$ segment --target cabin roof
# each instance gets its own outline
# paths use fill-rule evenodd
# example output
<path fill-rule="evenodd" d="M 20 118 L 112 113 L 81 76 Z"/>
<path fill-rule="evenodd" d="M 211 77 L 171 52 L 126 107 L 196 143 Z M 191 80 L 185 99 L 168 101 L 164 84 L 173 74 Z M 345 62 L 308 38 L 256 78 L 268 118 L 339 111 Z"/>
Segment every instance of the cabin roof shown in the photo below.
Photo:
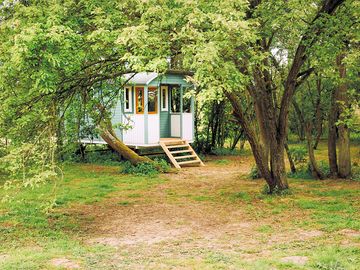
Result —
<path fill-rule="evenodd" d="M 140 73 L 130 73 L 124 74 L 124 77 L 126 81 L 127 79 L 129 83 L 134 84 L 147 84 L 149 83 L 156 78 L 157 78 L 158 74 L 159 73 L 151 72 L 142 72 Z"/>
<path fill-rule="evenodd" d="M 155 72 L 141 72 L 139 73 L 130 73 L 124 74 L 124 79 L 130 84 L 143 85 L 147 85 L 157 78 L 158 76 L 162 76 L 164 74 L 160 74 Z M 165 74 L 184 75 L 192 75 L 192 73 L 181 71 L 170 70 Z"/>

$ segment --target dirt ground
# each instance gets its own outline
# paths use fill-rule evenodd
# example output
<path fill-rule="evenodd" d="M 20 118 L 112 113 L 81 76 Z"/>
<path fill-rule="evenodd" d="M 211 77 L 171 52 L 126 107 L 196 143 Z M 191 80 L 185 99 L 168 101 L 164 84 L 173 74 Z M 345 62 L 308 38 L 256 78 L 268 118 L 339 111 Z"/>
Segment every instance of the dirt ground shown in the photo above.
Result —
<path fill-rule="evenodd" d="M 264 210 L 264 199 L 255 199 L 264 184 L 259 180 L 250 180 L 246 177 L 254 161 L 249 157 L 228 157 L 224 159 L 207 161 L 205 167 L 195 167 L 183 169 L 179 172 L 165 175 L 165 182 L 148 191 L 129 194 L 115 195 L 99 204 L 86 206 L 74 210 L 77 216 L 92 220 L 83 224 L 83 242 L 89 245 L 101 245 L 116 249 L 115 255 L 109 259 L 114 268 L 129 269 L 204 269 L 195 267 L 206 257 L 216 261 L 222 262 L 226 256 L 250 263 L 276 256 L 280 260 L 297 265 L 304 265 L 309 258 L 295 255 L 311 248 L 314 242 L 326 242 L 330 234 L 315 228 L 302 229 L 294 225 L 294 221 L 306 220 L 308 216 L 305 212 L 295 208 L 290 209 L 282 208 L 280 215 L 272 216 L 271 204 Z M 359 232 L 350 230 L 349 231 L 331 233 L 331 237 L 335 239 L 339 234 L 346 234 L 346 245 L 360 245 L 352 240 L 359 237 Z M 277 198 L 275 204 L 288 204 L 288 198 Z M 232 200 L 232 194 L 240 194 L 241 200 Z M 345 240 L 342 236 L 338 244 Z M 288 252 L 294 249 L 294 254 Z M 281 251 L 274 254 L 274 250 Z"/>

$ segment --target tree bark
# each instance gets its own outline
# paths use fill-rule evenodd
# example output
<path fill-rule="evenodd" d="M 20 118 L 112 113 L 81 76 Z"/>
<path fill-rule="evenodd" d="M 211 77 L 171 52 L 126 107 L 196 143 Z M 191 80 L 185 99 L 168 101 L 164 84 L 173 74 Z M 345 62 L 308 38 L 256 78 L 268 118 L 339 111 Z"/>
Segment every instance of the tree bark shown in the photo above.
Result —
<path fill-rule="evenodd" d="M 312 132 L 311 134 L 312 129 L 312 125 L 308 123 L 307 123 L 305 127 L 305 131 L 306 135 L 307 145 L 309 157 L 311 172 L 314 178 L 319 180 L 324 179 L 324 175 L 323 174 L 319 168 L 316 161 L 314 153 L 314 149 L 312 143 Z"/>
<path fill-rule="evenodd" d="M 122 142 L 116 135 L 112 127 L 111 123 L 109 119 L 102 119 L 99 125 L 100 133 L 100 135 L 102 138 L 110 147 L 124 158 L 129 161 L 134 165 L 136 165 L 140 163 L 149 162 L 153 162 L 147 157 L 140 156 Z"/>
<path fill-rule="evenodd" d="M 329 113 L 328 124 L 328 156 L 330 171 L 330 177 L 332 178 L 336 178 L 338 174 L 337 156 L 336 147 L 337 132 L 336 131 L 336 124 L 338 116 L 337 95 L 337 89 L 334 89 L 332 93 L 331 100 L 331 104 Z"/>
<path fill-rule="evenodd" d="M 321 79 L 318 75 L 318 77 L 316 81 L 317 89 L 318 97 L 317 95 L 316 106 L 315 118 L 316 134 L 315 142 L 313 148 L 315 150 L 316 150 L 322 134 L 322 130 L 323 120 L 321 108 L 321 98 L 322 86 Z"/>
<path fill-rule="evenodd" d="M 339 117 L 340 123 L 338 126 L 338 132 L 339 136 L 338 145 L 338 176 L 341 178 L 349 178 L 351 175 L 351 167 L 350 144 L 350 132 L 348 127 L 346 123 L 347 117 L 345 112 L 349 105 L 347 94 L 347 86 L 345 81 L 346 75 L 346 67 L 343 61 L 345 57 L 345 54 L 340 54 L 336 60 L 338 66 L 340 78 L 340 84 L 338 89 Z"/>
<path fill-rule="evenodd" d="M 147 162 L 151 162 L 151 160 L 150 159 L 146 157 L 140 156 L 132 150 L 127 146 L 120 140 L 110 131 L 107 129 L 102 129 L 100 133 L 100 135 L 109 146 L 127 160 L 131 162 L 134 165 L 138 165 L 136 164 Z"/>
<path fill-rule="evenodd" d="M 284 146 L 287 154 L 288 159 L 290 166 L 291 171 L 292 173 L 296 173 L 296 169 L 293 159 L 291 155 L 291 153 L 288 146 L 288 145 L 287 141 Z"/>
<path fill-rule="evenodd" d="M 230 149 L 233 150 L 237 147 L 236 146 L 240 140 L 243 135 L 243 130 L 241 129 L 240 133 L 235 136 L 237 137 L 235 137 Z"/>

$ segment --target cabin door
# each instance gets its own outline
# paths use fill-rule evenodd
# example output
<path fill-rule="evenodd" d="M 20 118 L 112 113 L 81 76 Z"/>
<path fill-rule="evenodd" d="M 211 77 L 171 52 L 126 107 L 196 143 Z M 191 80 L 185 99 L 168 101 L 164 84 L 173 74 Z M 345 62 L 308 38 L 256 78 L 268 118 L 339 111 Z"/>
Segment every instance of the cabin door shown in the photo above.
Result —
<path fill-rule="evenodd" d="M 170 109 L 169 114 L 170 112 L 170 135 L 171 137 L 180 138 L 181 136 L 181 113 L 180 109 L 181 105 L 181 90 L 179 85 L 172 85 L 169 92 L 170 98 L 169 96 Z"/>
<path fill-rule="evenodd" d="M 160 138 L 169 138 L 170 136 L 170 118 L 169 97 L 169 93 L 170 89 L 168 85 L 162 85 L 160 88 L 160 109 L 159 113 L 160 117 Z"/>

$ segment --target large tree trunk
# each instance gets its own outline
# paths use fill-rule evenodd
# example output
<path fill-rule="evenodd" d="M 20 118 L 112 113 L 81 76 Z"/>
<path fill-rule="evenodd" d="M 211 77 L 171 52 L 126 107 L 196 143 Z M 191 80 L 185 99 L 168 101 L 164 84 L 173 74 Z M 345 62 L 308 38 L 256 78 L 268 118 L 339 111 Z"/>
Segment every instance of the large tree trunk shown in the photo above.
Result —
<path fill-rule="evenodd" d="M 346 82 L 342 81 L 346 79 L 346 68 L 343 62 L 344 54 L 340 54 L 337 58 L 337 63 L 341 82 L 338 88 L 338 93 L 339 113 L 340 123 L 338 127 L 339 140 L 338 141 L 338 176 L 341 178 L 347 178 L 351 176 L 351 167 L 350 144 L 350 132 L 348 127 L 346 123 L 346 118 L 347 118 L 345 110 L 349 105 L 347 94 L 347 87 Z"/>
<path fill-rule="evenodd" d="M 270 147 L 270 158 L 271 172 L 273 179 L 273 186 L 270 186 L 270 192 L 279 191 L 286 189 L 288 189 L 288 184 L 286 172 L 285 168 L 284 151 L 284 143 L 282 140 L 281 142 L 276 144 L 274 148 L 273 149 L 271 145 Z"/>
<path fill-rule="evenodd" d="M 103 119 L 99 126 L 100 131 L 100 135 L 105 142 L 115 151 L 121 155 L 124 158 L 129 161 L 134 165 L 141 163 L 147 162 L 151 162 L 151 159 L 150 159 L 146 157 L 140 156 L 123 143 L 116 135 L 109 120 Z"/>

